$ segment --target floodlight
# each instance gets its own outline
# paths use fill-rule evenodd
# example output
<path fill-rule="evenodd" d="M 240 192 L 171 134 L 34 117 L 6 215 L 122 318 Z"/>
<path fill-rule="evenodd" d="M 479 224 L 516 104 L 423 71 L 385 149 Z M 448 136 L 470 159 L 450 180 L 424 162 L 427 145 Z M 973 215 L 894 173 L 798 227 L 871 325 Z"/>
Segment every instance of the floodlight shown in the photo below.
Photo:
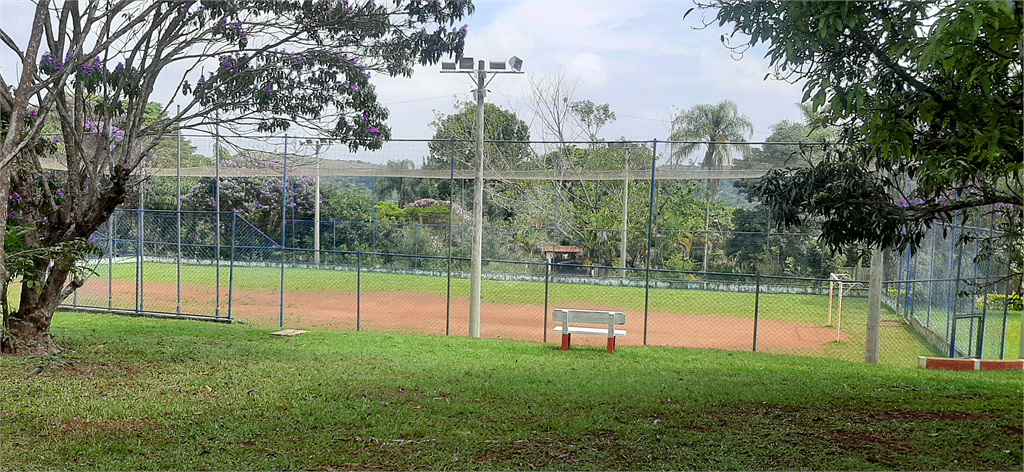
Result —
<path fill-rule="evenodd" d="M 442 62 L 442 70 L 455 70 L 456 68 L 456 63 L 454 62 Z"/>
<path fill-rule="evenodd" d="M 523 61 L 516 56 L 512 56 L 508 61 L 508 63 L 512 70 L 520 72 L 522 67 Z"/>
<path fill-rule="evenodd" d="M 503 70 L 507 67 L 506 66 L 505 62 L 501 61 L 493 61 L 493 60 L 489 62 L 490 66 L 490 69 L 495 70 Z"/>
<path fill-rule="evenodd" d="M 459 61 L 459 69 L 470 70 L 474 69 L 474 62 L 473 58 L 462 57 Z"/>

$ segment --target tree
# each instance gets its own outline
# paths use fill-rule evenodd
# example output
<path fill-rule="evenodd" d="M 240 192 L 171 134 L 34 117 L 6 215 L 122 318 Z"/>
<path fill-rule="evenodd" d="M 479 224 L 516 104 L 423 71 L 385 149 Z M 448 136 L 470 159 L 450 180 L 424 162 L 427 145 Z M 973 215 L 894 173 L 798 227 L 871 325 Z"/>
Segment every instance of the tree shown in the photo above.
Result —
<path fill-rule="evenodd" d="M 737 53 L 766 42 L 775 77 L 804 83 L 804 96 L 825 123 L 836 125 L 840 144 L 811 168 L 769 172 L 753 189 L 779 225 L 794 226 L 812 218 L 823 220 L 821 241 L 834 250 L 856 242 L 894 250 L 917 246 L 933 223 L 995 218 L 1003 232 L 1003 254 L 1012 255 L 1020 272 L 1022 206 L 1022 133 L 1024 129 L 1022 81 L 1022 25 L 1024 17 L 1022 2 L 794 2 L 772 1 L 749 3 L 715 1 L 698 4 L 712 15 L 704 24 L 732 25 L 733 34 L 722 40 Z M 742 38 L 734 47 L 730 40 L 738 35 Z"/>
<path fill-rule="evenodd" d="M 429 125 L 436 131 L 429 145 L 429 154 L 423 168 L 449 170 L 454 165 L 455 169 L 471 169 L 476 152 L 475 135 L 477 116 L 477 105 L 472 102 L 458 102 L 456 106 L 457 113 L 449 115 L 435 112 L 435 121 Z M 528 142 L 530 138 L 528 125 L 511 111 L 505 110 L 488 102 L 484 107 L 484 168 L 488 171 L 525 170 L 532 168 L 530 161 L 532 154 Z M 517 198 L 508 185 L 499 179 L 489 179 L 485 187 L 484 214 L 492 218 L 508 219 L 514 216 Z M 436 198 L 454 200 L 454 192 L 449 181 L 437 181 L 436 186 Z"/>
<path fill-rule="evenodd" d="M 5 74 L 0 83 L 0 203 L 6 213 L 11 190 L 38 204 L 49 220 L 24 236 L 27 243 L 51 248 L 73 239 L 86 238 L 106 220 L 141 177 L 137 169 L 159 144 L 161 137 L 178 128 L 204 128 L 217 124 L 241 130 L 276 132 L 297 125 L 325 132 L 352 148 L 378 148 L 390 135 L 386 109 L 380 105 L 369 81 L 372 72 L 411 75 L 413 64 L 433 64 L 443 56 L 461 54 L 466 30 L 452 24 L 474 10 L 469 0 L 439 2 L 397 1 L 391 6 L 341 0 L 274 2 L 247 0 L 232 2 L 159 1 L 65 2 L 56 6 L 45 0 L 37 2 L 29 36 L 22 47 L 3 29 L 0 40 L 19 57 L 21 74 L 11 82 Z M 61 300 L 83 283 L 80 277 L 70 277 L 77 261 L 74 257 L 38 257 L 33 280 L 25 280 L 18 311 L 4 316 L 3 353 L 57 350 L 48 333 L 53 311 Z M 68 172 L 52 184 L 44 184 L 40 157 L 52 152 L 38 136 L 46 116 L 53 112 L 59 119 Z M 156 87 L 171 87 L 176 93 L 164 111 L 178 103 L 181 110 L 147 123 L 148 100 Z M 173 70 L 186 70 L 185 74 L 169 78 Z M 20 225 L 22 216 L 3 223 Z"/>
<path fill-rule="evenodd" d="M 475 152 L 475 142 L 477 115 L 477 104 L 468 101 L 456 103 L 456 113 L 448 115 L 435 111 L 435 120 L 429 126 L 436 131 L 429 145 L 429 153 L 424 168 L 449 170 L 454 157 L 456 169 L 466 169 L 471 168 Z M 506 170 L 521 168 L 521 164 L 529 155 L 527 142 L 530 138 L 529 127 L 513 112 L 485 102 L 484 109 L 484 130 L 485 146 L 484 153 L 487 159 L 485 168 Z"/>
<path fill-rule="evenodd" d="M 395 201 L 400 207 L 419 198 L 418 191 L 421 184 L 421 179 L 400 177 L 386 177 L 382 178 L 378 178 L 374 186 L 374 190 L 378 199 L 382 201 L 387 200 Z M 388 170 L 411 170 L 415 169 L 415 163 L 408 159 L 399 161 L 389 160 L 386 165 Z"/>
<path fill-rule="evenodd" d="M 742 144 L 753 132 L 753 125 L 748 117 L 739 113 L 738 107 L 734 102 L 726 100 L 714 105 L 702 104 L 681 112 L 673 121 L 670 140 L 683 142 L 673 147 L 672 158 L 677 163 L 701 147 L 706 148 L 700 167 L 709 170 L 721 170 L 725 164 L 730 162 L 733 149 L 746 147 Z M 711 207 L 720 187 L 721 179 L 708 179 L 707 184 L 708 195 L 706 199 L 703 270 L 707 272 L 711 246 L 710 235 Z"/>
<path fill-rule="evenodd" d="M 748 148 L 743 158 L 734 161 L 734 169 L 769 169 L 806 166 L 821 161 L 824 157 L 824 146 L 835 141 L 835 130 L 829 127 L 817 127 L 816 115 L 811 112 L 808 105 L 800 104 L 799 106 L 804 115 L 804 121 L 783 120 L 770 126 L 772 133 L 759 148 Z"/>
<path fill-rule="evenodd" d="M 733 149 L 746 147 L 742 143 L 753 134 L 753 125 L 748 116 L 739 114 L 738 106 L 733 102 L 726 100 L 714 105 L 706 104 L 697 105 L 690 109 L 682 111 L 673 119 L 670 141 L 684 141 L 673 148 L 672 159 L 677 163 L 702 147 L 706 149 L 700 167 L 709 170 L 720 170 L 725 165 L 730 163 Z M 709 179 L 708 188 L 712 198 L 717 192 L 720 185 L 720 179 Z"/>

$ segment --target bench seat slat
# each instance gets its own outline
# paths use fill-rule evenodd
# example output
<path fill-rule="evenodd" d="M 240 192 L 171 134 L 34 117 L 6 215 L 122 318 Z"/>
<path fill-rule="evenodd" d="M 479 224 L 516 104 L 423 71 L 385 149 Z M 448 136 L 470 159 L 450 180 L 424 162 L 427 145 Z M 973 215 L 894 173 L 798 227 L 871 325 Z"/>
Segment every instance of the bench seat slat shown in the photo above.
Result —
<path fill-rule="evenodd" d="M 594 328 L 570 326 L 568 331 L 570 334 L 575 333 L 584 334 L 603 335 L 607 336 L 608 330 L 607 328 Z M 616 337 L 627 336 L 627 330 L 623 330 L 615 329 L 614 333 Z M 554 326 L 554 331 L 558 332 L 562 332 L 562 325 Z"/>

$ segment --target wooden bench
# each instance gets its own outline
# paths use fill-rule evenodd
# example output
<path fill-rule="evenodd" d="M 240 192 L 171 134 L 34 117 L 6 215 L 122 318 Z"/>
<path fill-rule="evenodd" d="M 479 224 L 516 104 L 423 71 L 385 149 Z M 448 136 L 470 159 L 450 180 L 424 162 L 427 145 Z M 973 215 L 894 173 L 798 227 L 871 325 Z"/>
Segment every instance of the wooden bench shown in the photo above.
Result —
<path fill-rule="evenodd" d="M 561 309 L 555 309 L 553 313 L 553 321 L 561 324 L 554 327 L 554 331 L 562 333 L 562 350 L 567 351 L 571 343 L 571 335 L 575 333 L 583 334 L 604 335 L 608 337 L 607 345 L 609 354 L 615 352 L 615 337 L 628 335 L 626 330 L 614 329 L 618 325 L 624 325 L 626 321 L 626 315 L 621 312 Z M 574 324 L 606 325 L 606 328 L 599 328 L 574 326 Z"/>

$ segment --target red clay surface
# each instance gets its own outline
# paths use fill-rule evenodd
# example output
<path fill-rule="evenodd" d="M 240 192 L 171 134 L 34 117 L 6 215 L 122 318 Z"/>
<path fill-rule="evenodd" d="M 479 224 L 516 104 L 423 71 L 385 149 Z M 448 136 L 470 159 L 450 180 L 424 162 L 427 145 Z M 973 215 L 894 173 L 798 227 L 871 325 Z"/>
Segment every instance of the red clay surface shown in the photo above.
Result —
<path fill-rule="evenodd" d="M 354 330 L 358 324 L 361 330 L 446 335 L 446 326 L 451 335 L 468 336 L 469 299 L 452 299 L 448 317 L 448 300 L 442 295 L 408 292 L 364 292 L 358 301 L 355 292 L 285 292 L 284 328 Z M 648 345 L 735 350 L 752 350 L 755 323 L 751 319 L 706 315 L 651 312 L 648 323 L 647 340 Z M 521 304 L 497 304 L 483 302 L 481 309 L 481 335 L 486 338 L 498 338 L 545 343 L 545 320 L 547 320 L 548 343 L 560 344 L 560 335 L 551 331 L 555 324 L 550 321 L 550 309 L 561 308 L 607 310 L 609 307 L 591 306 L 584 302 L 550 308 L 546 314 L 543 305 Z M 827 343 L 837 341 L 835 329 L 808 323 L 761 319 L 758 330 L 758 351 L 822 353 Z M 232 317 L 256 326 L 280 326 L 280 291 L 243 291 L 235 289 L 232 294 Z M 216 289 L 206 286 L 182 286 L 183 314 L 214 315 Z M 144 289 L 145 311 L 176 313 L 176 285 L 146 282 Z M 644 345 L 644 315 L 642 311 L 625 311 L 627 336 L 617 339 L 618 347 Z M 79 289 L 79 305 L 106 307 L 108 296 L 107 281 L 96 280 Z M 135 309 L 135 283 L 114 281 L 113 307 L 123 309 Z M 573 346 L 598 346 L 605 349 L 607 340 L 601 336 L 575 335 L 572 340 Z M 226 287 L 221 287 L 221 317 L 228 314 L 228 293 Z M 849 340 L 849 334 L 842 333 L 842 340 Z"/>

